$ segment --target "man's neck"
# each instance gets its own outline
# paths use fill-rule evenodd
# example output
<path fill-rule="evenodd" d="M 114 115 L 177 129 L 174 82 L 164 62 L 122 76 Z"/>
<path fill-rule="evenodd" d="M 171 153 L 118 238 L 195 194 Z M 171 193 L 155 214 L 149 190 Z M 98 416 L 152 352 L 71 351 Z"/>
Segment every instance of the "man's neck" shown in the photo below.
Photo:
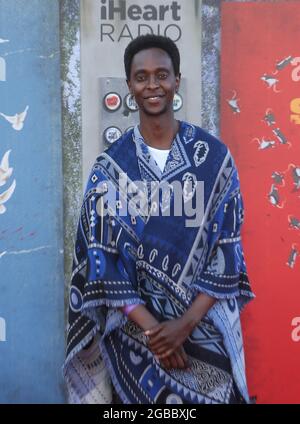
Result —
<path fill-rule="evenodd" d="M 179 122 L 172 116 L 169 118 L 159 116 L 149 117 L 144 118 L 143 116 L 140 116 L 140 131 L 146 143 L 150 146 L 159 149 L 166 150 L 170 148 L 175 136 L 178 131 L 179 127 Z"/>

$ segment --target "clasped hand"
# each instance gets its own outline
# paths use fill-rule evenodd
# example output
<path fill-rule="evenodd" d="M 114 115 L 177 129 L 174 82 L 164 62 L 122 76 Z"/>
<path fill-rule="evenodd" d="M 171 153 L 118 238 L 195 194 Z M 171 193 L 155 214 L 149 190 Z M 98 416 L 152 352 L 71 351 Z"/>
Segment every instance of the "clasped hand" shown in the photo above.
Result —
<path fill-rule="evenodd" d="M 164 367 L 168 369 L 173 368 L 178 368 L 183 369 L 188 367 L 188 358 L 182 345 L 189 335 L 190 330 L 181 317 L 177 319 L 163 322 L 146 331 L 145 334 L 149 338 L 148 345 L 153 353 L 160 361 Z"/>

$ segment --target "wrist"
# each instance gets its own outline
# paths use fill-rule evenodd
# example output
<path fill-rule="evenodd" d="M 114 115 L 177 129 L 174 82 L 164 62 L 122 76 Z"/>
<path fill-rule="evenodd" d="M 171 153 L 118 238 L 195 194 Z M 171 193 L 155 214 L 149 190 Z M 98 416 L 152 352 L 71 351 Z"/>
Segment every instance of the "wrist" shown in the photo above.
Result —
<path fill-rule="evenodd" d="M 154 317 L 147 309 L 144 305 L 140 304 L 135 308 L 128 314 L 128 318 L 133 321 L 144 331 L 146 331 L 152 328 L 158 324 L 158 322 Z"/>
<path fill-rule="evenodd" d="M 183 326 L 186 330 L 190 334 L 198 324 L 200 320 L 192 314 L 187 311 L 182 317 L 181 319 L 183 324 Z"/>
<path fill-rule="evenodd" d="M 142 327 L 143 331 L 146 331 L 151 329 L 157 325 L 159 324 L 159 322 L 155 320 L 150 320 L 146 322 L 145 322 Z"/>

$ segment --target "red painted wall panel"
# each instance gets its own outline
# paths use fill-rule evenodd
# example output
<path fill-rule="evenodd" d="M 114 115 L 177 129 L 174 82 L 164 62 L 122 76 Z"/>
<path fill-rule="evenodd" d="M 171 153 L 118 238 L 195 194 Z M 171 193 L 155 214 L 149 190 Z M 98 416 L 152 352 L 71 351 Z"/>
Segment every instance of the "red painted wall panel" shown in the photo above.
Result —
<path fill-rule="evenodd" d="M 300 315 L 300 80 L 300 2 L 278 2 L 222 3 L 221 67 L 221 136 L 232 151 L 238 166 L 246 211 L 243 235 L 246 260 L 252 285 L 257 297 L 248 307 L 243 316 L 247 371 L 250 394 L 257 397 L 257 403 L 300 403 L 300 325 Z"/>

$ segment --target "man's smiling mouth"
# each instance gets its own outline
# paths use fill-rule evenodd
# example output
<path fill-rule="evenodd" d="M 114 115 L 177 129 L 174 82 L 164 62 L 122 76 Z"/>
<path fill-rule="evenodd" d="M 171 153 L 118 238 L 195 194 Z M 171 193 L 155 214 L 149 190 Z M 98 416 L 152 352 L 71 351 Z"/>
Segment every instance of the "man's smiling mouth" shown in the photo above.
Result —
<path fill-rule="evenodd" d="M 157 95 L 155 96 L 148 96 L 143 99 L 148 100 L 150 100 L 148 99 L 155 100 L 159 99 L 165 96 L 163 95 Z"/>

